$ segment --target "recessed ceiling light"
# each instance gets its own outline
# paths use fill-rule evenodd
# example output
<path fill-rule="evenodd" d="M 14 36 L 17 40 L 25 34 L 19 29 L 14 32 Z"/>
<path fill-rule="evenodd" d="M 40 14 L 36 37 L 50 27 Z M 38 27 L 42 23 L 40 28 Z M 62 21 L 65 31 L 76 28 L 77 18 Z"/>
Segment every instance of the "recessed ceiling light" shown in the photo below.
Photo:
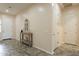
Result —
<path fill-rule="evenodd" d="M 7 10 L 6 8 L 6 12 L 9 12 L 8 8 Z"/>
<path fill-rule="evenodd" d="M 9 9 L 13 7 L 10 6 L 4 11 L 9 12 Z"/>

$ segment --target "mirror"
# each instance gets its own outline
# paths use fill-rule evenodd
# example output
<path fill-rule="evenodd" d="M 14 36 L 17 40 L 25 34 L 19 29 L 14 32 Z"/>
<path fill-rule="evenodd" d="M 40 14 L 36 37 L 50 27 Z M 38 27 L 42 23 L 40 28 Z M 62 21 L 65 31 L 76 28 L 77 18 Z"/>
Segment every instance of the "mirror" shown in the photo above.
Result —
<path fill-rule="evenodd" d="M 24 24 L 24 32 L 28 32 L 29 30 L 29 28 L 28 19 L 25 19 Z"/>

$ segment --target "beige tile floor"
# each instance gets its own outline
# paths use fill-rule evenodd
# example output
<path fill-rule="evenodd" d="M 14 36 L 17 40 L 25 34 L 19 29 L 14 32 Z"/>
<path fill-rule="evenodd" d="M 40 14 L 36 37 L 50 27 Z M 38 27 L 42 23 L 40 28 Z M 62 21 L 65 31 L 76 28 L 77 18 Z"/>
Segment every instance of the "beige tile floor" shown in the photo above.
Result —
<path fill-rule="evenodd" d="M 0 56 L 51 56 L 51 55 L 45 52 L 40 50 L 33 47 L 31 48 L 25 45 L 20 43 L 19 41 L 15 40 L 2 40 L 4 41 L 0 41 Z"/>

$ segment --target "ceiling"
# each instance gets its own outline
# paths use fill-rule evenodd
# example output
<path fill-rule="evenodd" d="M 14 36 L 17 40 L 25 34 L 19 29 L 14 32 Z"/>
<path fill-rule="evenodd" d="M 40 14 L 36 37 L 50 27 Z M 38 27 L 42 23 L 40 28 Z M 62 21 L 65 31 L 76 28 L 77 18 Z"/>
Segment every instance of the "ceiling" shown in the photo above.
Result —
<path fill-rule="evenodd" d="M 4 13 L 8 14 L 15 15 L 25 9 L 26 9 L 32 5 L 32 3 L 0 3 L 0 13 Z M 8 13 L 7 11 L 8 9 Z"/>

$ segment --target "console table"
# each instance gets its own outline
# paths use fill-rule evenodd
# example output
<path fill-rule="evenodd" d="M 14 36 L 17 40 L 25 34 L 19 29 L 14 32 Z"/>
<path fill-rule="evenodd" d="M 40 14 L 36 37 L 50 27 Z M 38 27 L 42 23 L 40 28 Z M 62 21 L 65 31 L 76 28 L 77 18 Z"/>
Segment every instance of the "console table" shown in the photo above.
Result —
<path fill-rule="evenodd" d="M 30 32 L 21 32 L 20 37 L 20 42 L 25 44 L 29 46 L 30 47 L 32 47 L 33 39 L 33 34 Z"/>

